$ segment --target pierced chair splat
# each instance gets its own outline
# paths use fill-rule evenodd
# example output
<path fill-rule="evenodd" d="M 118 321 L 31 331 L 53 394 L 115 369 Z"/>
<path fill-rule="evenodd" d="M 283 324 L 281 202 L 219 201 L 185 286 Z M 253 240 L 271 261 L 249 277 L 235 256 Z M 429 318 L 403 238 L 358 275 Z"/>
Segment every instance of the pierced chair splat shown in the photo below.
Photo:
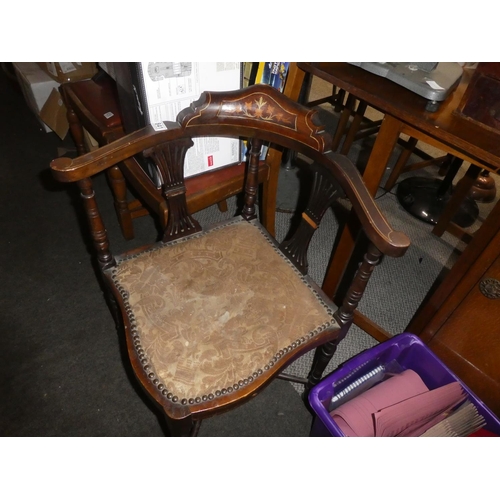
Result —
<path fill-rule="evenodd" d="M 116 308 L 119 329 L 124 332 L 131 365 L 142 386 L 163 412 L 172 435 L 193 435 L 202 420 L 240 405 L 258 393 L 296 359 L 312 349 L 319 348 L 309 377 L 300 381 L 309 388 L 319 381 L 340 340 L 345 336 L 372 271 L 382 254 L 397 257 L 403 255 L 410 243 L 406 236 L 392 230 L 367 190 L 357 170 L 347 158 L 329 151 L 330 138 L 325 132 L 316 112 L 292 101 L 268 85 L 257 85 L 232 92 L 204 92 L 199 100 L 179 114 L 176 123 L 168 123 L 168 130 L 156 132 L 149 126 L 77 159 L 57 159 L 50 164 L 55 178 L 64 182 L 77 181 L 80 185 L 102 274 Z M 112 255 L 106 233 L 93 196 L 91 181 L 92 176 L 140 152 L 148 155 L 160 169 L 164 183 L 162 192 L 168 204 L 169 219 L 160 241 L 119 256 Z M 241 137 L 251 144 L 244 189 L 244 206 L 240 215 L 204 229 L 188 211 L 183 173 L 184 157 L 194 138 L 208 136 Z M 336 306 L 307 274 L 307 253 L 310 241 L 340 187 L 350 200 L 370 241 L 370 246 L 341 307 Z M 293 236 L 279 244 L 257 220 L 255 206 L 261 145 L 266 142 L 298 152 L 311 160 L 314 180 L 310 201 Z"/>

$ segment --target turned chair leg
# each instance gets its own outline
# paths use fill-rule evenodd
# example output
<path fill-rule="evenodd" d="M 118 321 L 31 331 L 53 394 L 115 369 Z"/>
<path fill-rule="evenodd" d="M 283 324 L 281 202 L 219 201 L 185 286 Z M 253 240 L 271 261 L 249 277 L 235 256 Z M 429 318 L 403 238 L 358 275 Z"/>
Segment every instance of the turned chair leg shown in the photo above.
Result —
<path fill-rule="evenodd" d="M 326 343 L 316 349 L 313 360 L 312 366 L 307 378 L 308 380 L 305 389 L 307 394 L 311 388 L 319 383 L 322 377 L 324 372 L 335 353 L 341 340 L 345 337 L 345 333 L 334 340 Z"/>
<path fill-rule="evenodd" d="M 115 209 L 123 235 L 126 240 L 130 240 L 134 238 L 134 231 L 131 213 L 129 207 L 126 197 L 127 193 L 127 189 L 125 179 L 119 167 L 115 165 L 115 166 L 107 170 L 107 176 L 113 193 Z"/>
<path fill-rule="evenodd" d="M 84 135 L 83 128 L 76 114 L 72 108 L 66 103 L 67 109 L 67 117 L 70 129 L 71 135 L 76 146 L 78 155 L 82 155 L 87 152 L 85 147 L 84 140 Z"/>
<path fill-rule="evenodd" d="M 323 373 L 336 351 L 339 344 L 346 335 L 353 321 L 354 316 L 354 312 L 362 297 L 365 289 L 376 265 L 380 262 L 382 254 L 374 244 L 370 243 L 361 263 L 340 307 L 336 313 L 337 319 L 342 326 L 338 337 L 332 341 L 326 343 L 316 349 L 311 370 L 308 376 L 307 391 L 315 385 L 321 380 Z"/>
<path fill-rule="evenodd" d="M 172 437 L 195 437 L 198 435 L 201 424 L 201 420 L 197 420 L 193 421 L 192 417 L 187 417 L 182 419 L 176 420 L 166 418 L 167 425 L 169 429 L 170 433 Z"/>

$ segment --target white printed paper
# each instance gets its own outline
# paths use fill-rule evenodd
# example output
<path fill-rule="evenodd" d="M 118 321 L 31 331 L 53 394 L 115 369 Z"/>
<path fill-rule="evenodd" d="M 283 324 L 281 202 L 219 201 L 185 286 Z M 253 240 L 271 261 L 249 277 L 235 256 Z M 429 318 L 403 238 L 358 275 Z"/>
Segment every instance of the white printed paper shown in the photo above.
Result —
<path fill-rule="evenodd" d="M 203 91 L 208 90 L 217 91 L 234 90 L 241 87 L 241 62 L 210 62 L 206 63 L 186 62 L 140 62 L 146 94 L 149 116 L 149 123 L 157 130 L 161 130 L 160 125 L 163 121 L 175 121 L 179 112 L 198 99 Z M 197 138 L 193 147 L 187 151 L 185 166 L 185 176 L 187 177 L 227 165 L 239 162 L 240 141 L 236 139 L 220 138 Z"/>

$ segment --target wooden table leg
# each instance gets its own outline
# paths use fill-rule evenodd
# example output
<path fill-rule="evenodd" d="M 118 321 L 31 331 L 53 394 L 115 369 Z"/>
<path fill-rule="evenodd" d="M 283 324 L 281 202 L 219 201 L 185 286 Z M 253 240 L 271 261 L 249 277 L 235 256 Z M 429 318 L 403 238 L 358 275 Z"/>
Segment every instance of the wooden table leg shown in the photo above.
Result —
<path fill-rule="evenodd" d="M 355 102 L 355 98 L 350 93 L 347 99 L 346 104 L 341 114 L 332 142 L 332 150 L 335 151 L 337 150 L 340 144 L 342 138 L 345 134 L 348 127 L 349 119 L 354 112 Z"/>
<path fill-rule="evenodd" d="M 354 142 L 356 135 L 359 130 L 367 108 L 367 104 L 363 101 L 359 101 L 356 109 L 354 113 L 353 119 L 345 138 L 344 142 L 340 151 L 342 154 L 347 155 L 349 152 L 353 142 Z"/>
<path fill-rule="evenodd" d="M 439 218 L 438 222 L 433 228 L 432 233 L 438 236 L 442 236 L 454 215 L 469 192 L 482 169 L 475 165 L 471 164 L 466 173 L 457 184 L 451 198 L 447 203 L 445 208 Z"/>
<path fill-rule="evenodd" d="M 387 164 L 401 131 L 401 122 L 389 115 L 385 115 L 378 134 L 363 175 L 364 180 L 370 193 L 374 196 L 379 185 Z M 348 220 L 342 233 L 337 248 L 331 258 L 323 283 L 322 288 L 329 297 L 334 297 L 335 294 L 349 262 L 354 248 L 354 244 L 359 230 L 359 223 L 353 210 L 348 216 Z"/>

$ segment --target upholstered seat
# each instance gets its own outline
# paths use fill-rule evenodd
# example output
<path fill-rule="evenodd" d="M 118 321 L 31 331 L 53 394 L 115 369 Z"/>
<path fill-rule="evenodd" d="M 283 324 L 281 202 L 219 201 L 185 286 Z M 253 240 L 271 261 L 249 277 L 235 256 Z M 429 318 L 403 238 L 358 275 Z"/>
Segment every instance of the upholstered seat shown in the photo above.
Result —
<path fill-rule="evenodd" d="M 187 402 L 203 401 L 237 390 L 260 376 L 278 361 L 283 354 L 292 352 L 302 343 L 336 324 L 333 314 L 336 307 L 327 300 L 309 279 L 301 274 L 271 241 L 261 226 L 255 222 L 249 224 L 240 217 L 212 230 L 171 243 L 161 244 L 117 263 L 112 272 L 112 278 L 123 297 L 130 321 L 136 328 L 136 350 L 148 376 L 158 380 L 158 390 L 172 399 Z"/>

